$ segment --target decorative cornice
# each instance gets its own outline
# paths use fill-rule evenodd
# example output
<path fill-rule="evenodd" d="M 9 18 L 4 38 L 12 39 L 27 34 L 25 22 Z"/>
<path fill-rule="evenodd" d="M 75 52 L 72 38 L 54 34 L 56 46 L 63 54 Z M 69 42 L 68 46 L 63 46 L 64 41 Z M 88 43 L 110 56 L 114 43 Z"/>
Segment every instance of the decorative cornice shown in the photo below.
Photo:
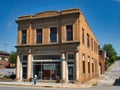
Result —
<path fill-rule="evenodd" d="M 19 45 L 15 46 L 16 48 L 23 47 L 31 47 L 44 46 L 54 46 L 67 45 L 75 45 L 73 44 L 79 45 L 81 43 L 79 42 L 66 42 L 62 43 L 58 43 L 52 44 L 54 43 L 48 44 L 38 44 L 26 45 L 28 44 L 24 45 Z"/>

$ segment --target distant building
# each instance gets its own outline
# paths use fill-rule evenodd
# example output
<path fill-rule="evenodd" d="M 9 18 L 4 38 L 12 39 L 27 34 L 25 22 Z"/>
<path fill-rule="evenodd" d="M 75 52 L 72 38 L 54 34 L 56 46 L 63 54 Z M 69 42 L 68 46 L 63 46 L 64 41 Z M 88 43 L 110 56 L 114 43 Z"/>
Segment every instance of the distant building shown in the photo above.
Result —
<path fill-rule="evenodd" d="M 8 61 L 10 56 L 10 54 L 3 51 L 0 51 L 0 68 L 5 68 L 9 67 L 9 63 L 10 64 Z"/>
<path fill-rule="evenodd" d="M 106 53 L 103 49 L 99 49 L 99 73 L 100 75 L 105 73 L 105 63 Z"/>
<path fill-rule="evenodd" d="M 62 82 L 66 83 L 68 82 L 81 83 L 89 80 L 99 76 L 99 70 L 98 72 L 99 63 L 98 46 L 98 42 L 94 34 L 85 19 L 84 16 L 79 9 L 67 9 L 69 10 L 55 11 L 49 11 L 36 14 L 35 15 L 21 16 L 16 21 L 18 25 L 18 42 L 16 47 L 17 49 L 17 74 L 16 79 L 19 80 L 29 80 L 35 76 L 33 75 L 38 75 L 38 81 L 56 81 L 56 79 L 60 78 Z"/>

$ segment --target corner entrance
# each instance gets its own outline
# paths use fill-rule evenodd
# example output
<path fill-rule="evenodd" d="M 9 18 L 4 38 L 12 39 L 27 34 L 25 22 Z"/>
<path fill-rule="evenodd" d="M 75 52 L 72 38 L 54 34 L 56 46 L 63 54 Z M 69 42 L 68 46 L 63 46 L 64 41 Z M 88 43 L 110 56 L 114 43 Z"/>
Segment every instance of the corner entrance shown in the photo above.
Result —
<path fill-rule="evenodd" d="M 68 82 L 73 82 L 74 80 L 74 66 L 73 62 L 68 62 Z"/>

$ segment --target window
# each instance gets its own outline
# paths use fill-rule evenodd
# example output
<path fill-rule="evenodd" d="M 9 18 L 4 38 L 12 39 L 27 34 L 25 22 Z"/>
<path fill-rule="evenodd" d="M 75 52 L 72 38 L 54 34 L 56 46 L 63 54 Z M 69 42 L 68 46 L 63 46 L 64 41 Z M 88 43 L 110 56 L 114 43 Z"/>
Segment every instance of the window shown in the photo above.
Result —
<path fill-rule="evenodd" d="M 42 43 L 42 29 L 36 29 L 36 43 Z"/>
<path fill-rule="evenodd" d="M 95 42 L 94 40 L 94 53 L 96 48 Z"/>
<path fill-rule="evenodd" d="M 68 60 L 74 60 L 74 54 L 68 54 Z"/>
<path fill-rule="evenodd" d="M 84 53 L 82 57 L 83 65 L 83 73 L 85 73 L 85 57 Z"/>
<path fill-rule="evenodd" d="M 22 55 L 22 77 L 23 79 L 27 79 L 27 64 L 28 56 L 26 55 Z"/>
<path fill-rule="evenodd" d="M 57 42 L 57 28 L 56 27 L 52 27 L 51 29 L 50 27 L 50 42 Z"/>
<path fill-rule="evenodd" d="M 98 46 L 96 42 L 94 40 L 94 52 L 97 53 L 98 53 Z"/>
<path fill-rule="evenodd" d="M 67 25 L 66 28 L 66 40 L 69 41 L 73 40 L 73 26 L 71 25 Z"/>
<path fill-rule="evenodd" d="M 23 55 L 22 60 L 24 61 L 22 62 L 27 62 L 28 57 L 26 56 L 28 55 Z"/>
<path fill-rule="evenodd" d="M 93 39 L 91 39 L 91 47 L 93 51 Z"/>
<path fill-rule="evenodd" d="M 61 63 L 59 62 L 33 62 L 33 68 L 34 72 L 33 70 L 33 76 L 36 75 L 39 77 L 36 79 L 40 80 L 38 79 L 43 80 L 58 80 L 56 79 L 61 78 Z"/>
<path fill-rule="evenodd" d="M 82 27 L 82 42 L 84 45 L 84 29 Z"/>
<path fill-rule="evenodd" d="M 87 47 L 90 47 L 90 43 L 89 34 L 87 34 Z"/>
<path fill-rule="evenodd" d="M 33 59 L 36 60 L 60 60 L 60 55 L 34 55 Z"/>
<path fill-rule="evenodd" d="M 27 30 L 22 30 L 22 44 L 26 44 L 27 36 Z"/>
<path fill-rule="evenodd" d="M 92 72 L 94 72 L 94 59 L 92 59 Z"/>
<path fill-rule="evenodd" d="M 88 55 L 88 73 L 90 73 L 90 57 Z"/>

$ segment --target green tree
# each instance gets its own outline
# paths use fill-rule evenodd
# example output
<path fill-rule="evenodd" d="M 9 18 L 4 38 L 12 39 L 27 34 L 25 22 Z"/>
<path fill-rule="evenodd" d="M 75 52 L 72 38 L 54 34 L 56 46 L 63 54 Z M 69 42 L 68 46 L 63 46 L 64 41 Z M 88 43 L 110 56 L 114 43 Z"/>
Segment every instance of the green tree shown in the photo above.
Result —
<path fill-rule="evenodd" d="M 10 57 L 9 61 L 11 64 L 15 64 L 16 62 L 17 57 L 17 53 L 14 51 L 12 51 L 10 55 Z"/>
<path fill-rule="evenodd" d="M 115 50 L 111 44 L 105 44 L 103 48 L 106 52 L 107 53 L 107 57 L 108 57 L 107 63 L 111 64 L 115 62 L 117 58 L 117 54 Z"/>

